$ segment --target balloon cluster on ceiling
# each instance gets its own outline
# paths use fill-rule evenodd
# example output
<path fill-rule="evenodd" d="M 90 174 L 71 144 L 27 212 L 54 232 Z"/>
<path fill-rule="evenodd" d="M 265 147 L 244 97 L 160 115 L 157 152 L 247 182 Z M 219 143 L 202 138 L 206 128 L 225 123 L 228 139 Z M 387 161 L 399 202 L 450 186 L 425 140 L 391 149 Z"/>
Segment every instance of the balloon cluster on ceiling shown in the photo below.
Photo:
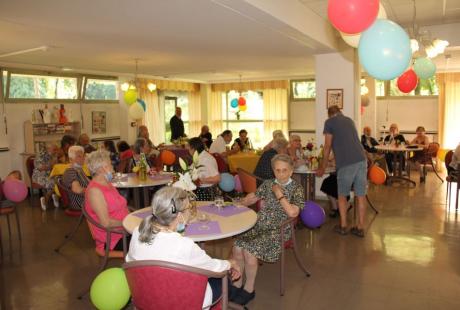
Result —
<path fill-rule="evenodd" d="M 124 99 L 125 103 L 129 106 L 129 111 L 128 109 L 129 116 L 135 120 L 142 119 L 146 110 L 146 106 L 145 101 L 139 98 L 136 89 L 130 88 L 124 94 Z"/>
<path fill-rule="evenodd" d="M 403 28 L 394 22 L 388 19 L 384 8 L 378 0 L 328 0 L 328 17 L 333 26 L 338 30 L 346 43 L 358 50 L 360 62 L 369 75 L 379 80 L 390 80 L 398 78 L 397 83 L 400 92 L 408 93 L 417 88 L 418 80 L 431 78 L 435 73 L 436 67 L 432 60 L 426 57 L 419 57 L 413 60 L 410 40 L 409 36 Z"/>

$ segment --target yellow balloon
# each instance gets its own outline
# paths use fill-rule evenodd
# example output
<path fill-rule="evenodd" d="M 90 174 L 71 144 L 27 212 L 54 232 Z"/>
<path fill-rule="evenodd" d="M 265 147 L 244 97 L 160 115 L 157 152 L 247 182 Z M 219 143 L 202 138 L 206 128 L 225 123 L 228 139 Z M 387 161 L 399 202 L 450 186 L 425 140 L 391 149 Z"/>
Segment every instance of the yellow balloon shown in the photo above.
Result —
<path fill-rule="evenodd" d="M 239 110 L 242 111 L 246 111 L 247 109 L 247 105 L 243 105 L 245 106 L 239 106 Z"/>
<path fill-rule="evenodd" d="M 128 89 L 124 94 L 124 99 L 125 103 L 129 105 L 133 104 L 137 100 L 138 96 L 137 91 L 134 89 Z"/>

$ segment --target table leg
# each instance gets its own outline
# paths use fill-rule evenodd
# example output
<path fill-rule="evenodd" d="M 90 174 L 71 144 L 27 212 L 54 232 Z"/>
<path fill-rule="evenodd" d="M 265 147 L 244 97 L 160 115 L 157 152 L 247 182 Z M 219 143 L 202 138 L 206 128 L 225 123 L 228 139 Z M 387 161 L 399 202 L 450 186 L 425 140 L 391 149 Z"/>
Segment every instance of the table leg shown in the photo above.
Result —
<path fill-rule="evenodd" d="M 134 208 L 136 209 L 140 209 L 140 188 L 133 188 L 133 192 Z"/>
<path fill-rule="evenodd" d="M 398 152 L 393 152 L 393 176 L 389 176 L 390 182 L 391 185 L 391 181 L 395 179 L 408 182 L 415 186 L 416 186 L 416 182 L 410 179 L 410 175 L 408 172 L 408 177 L 404 177 L 402 173 L 404 159 L 406 155 L 406 152 L 400 156 L 399 161 L 398 158 L 397 159 Z M 397 170 L 395 168 L 395 164 L 397 163 L 399 162 L 399 166 Z M 408 163 L 407 159 L 406 161 L 406 165 Z"/>
<path fill-rule="evenodd" d="M 150 205 L 149 196 L 149 192 L 147 187 L 144 187 L 143 189 L 144 203 L 142 207 L 144 208 L 145 207 Z"/>

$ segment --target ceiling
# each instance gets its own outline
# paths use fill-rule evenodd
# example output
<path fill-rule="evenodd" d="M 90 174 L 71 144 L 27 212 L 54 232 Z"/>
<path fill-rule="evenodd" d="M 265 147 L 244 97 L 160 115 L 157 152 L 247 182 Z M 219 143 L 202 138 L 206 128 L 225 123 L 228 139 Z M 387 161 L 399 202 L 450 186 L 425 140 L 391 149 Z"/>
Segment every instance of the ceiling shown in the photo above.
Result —
<path fill-rule="evenodd" d="M 44 67 L 57 69 L 70 68 L 76 71 L 95 72 L 121 75 L 134 73 L 134 59 L 139 58 L 139 74 L 151 76 L 206 82 L 213 82 L 233 80 L 292 78 L 314 74 L 314 54 L 326 51 L 321 44 L 313 41 L 306 35 L 286 26 L 289 22 L 283 22 L 262 10 L 252 14 L 247 4 L 264 1 L 224 0 L 171 0 L 165 1 L 143 0 L 83 0 L 73 1 L 51 0 L 16 0 L 11 1 L 0 1 L 0 54 L 46 45 L 51 47 L 45 52 L 36 52 L 0 58 L 0 64 L 9 66 Z M 417 22 L 421 25 L 441 24 L 460 21 L 460 0 L 417 0 Z M 410 24 L 412 19 L 412 0 L 382 0 L 390 19 L 405 25 Z M 301 3 L 303 7 L 325 18 L 327 9 L 327 1 L 283 0 L 291 5 Z M 454 50 L 451 59 L 443 62 L 451 68 L 460 67 L 460 51 Z M 238 10 L 226 4 L 239 5 L 244 9 Z"/>

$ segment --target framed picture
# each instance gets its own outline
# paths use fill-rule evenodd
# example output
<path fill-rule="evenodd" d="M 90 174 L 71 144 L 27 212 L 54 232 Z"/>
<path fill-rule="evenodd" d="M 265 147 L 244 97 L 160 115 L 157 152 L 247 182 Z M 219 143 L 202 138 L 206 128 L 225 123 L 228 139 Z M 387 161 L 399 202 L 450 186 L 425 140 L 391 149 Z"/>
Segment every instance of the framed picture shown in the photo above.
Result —
<path fill-rule="evenodd" d="M 106 112 L 100 111 L 92 111 L 92 134 L 106 134 Z"/>
<path fill-rule="evenodd" d="M 291 101 L 299 101 L 314 100 L 316 96 L 315 80 L 304 79 L 302 80 L 291 80 L 290 83 L 290 97 Z"/>
<path fill-rule="evenodd" d="M 331 106 L 336 105 L 341 109 L 343 109 L 343 89 L 327 89 L 327 97 L 326 95 L 327 101 L 327 108 L 329 108 Z"/>

